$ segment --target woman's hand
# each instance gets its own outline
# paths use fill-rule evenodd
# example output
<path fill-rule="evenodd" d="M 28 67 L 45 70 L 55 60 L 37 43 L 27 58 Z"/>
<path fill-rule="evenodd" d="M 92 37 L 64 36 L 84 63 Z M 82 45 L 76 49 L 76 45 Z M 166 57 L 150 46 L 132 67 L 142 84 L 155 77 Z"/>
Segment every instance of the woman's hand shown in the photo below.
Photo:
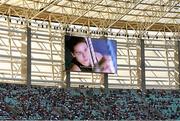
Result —
<path fill-rule="evenodd" d="M 113 65 L 112 60 L 110 55 L 104 55 L 101 59 L 99 63 L 100 68 L 100 72 L 110 73 L 114 73 Z"/>

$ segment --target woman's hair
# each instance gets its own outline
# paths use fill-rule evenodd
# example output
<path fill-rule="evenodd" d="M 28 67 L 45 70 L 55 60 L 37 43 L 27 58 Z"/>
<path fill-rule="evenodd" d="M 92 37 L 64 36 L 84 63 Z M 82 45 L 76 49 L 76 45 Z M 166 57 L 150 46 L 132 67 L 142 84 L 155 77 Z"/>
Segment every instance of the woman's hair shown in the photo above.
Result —
<path fill-rule="evenodd" d="M 74 52 L 74 46 L 75 46 L 79 43 L 83 42 L 86 43 L 86 41 L 84 37 L 71 36 L 68 41 L 67 44 L 67 46 L 71 52 Z"/>

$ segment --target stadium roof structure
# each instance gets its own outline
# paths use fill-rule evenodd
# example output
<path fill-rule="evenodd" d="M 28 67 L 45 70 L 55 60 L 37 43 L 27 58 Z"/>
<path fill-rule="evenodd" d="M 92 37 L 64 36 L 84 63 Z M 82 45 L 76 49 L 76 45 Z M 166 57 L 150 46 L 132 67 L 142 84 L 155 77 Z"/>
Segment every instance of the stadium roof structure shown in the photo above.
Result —
<path fill-rule="evenodd" d="M 69 24 L 89 26 L 99 27 L 108 29 L 109 28 L 116 28 L 141 30 L 145 31 L 149 30 L 162 31 L 171 31 L 175 32 L 179 31 L 180 25 L 180 4 L 179 0 L 0 0 L 0 13 L 6 15 L 16 16 L 24 18 L 28 20 L 34 19 L 51 21 L 64 23 Z"/>
<path fill-rule="evenodd" d="M 69 34 L 79 36 L 86 36 L 96 38 L 106 37 L 108 39 L 117 41 L 117 74 L 108 74 L 108 86 L 111 88 L 140 88 L 142 80 L 144 80 L 147 88 L 168 88 L 172 89 L 179 88 L 180 82 L 180 45 L 180 1 L 178 0 L 0 0 L 0 78 L 0 82 L 17 83 L 25 84 L 29 78 L 33 85 L 58 86 L 63 87 L 65 83 L 67 75 L 65 69 L 65 60 L 64 35 Z M 74 87 L 82 84 L 94 87 L 98 87 L 103 85 L 103 74 L 97 73 L 79 73 L 71 72 L 71 83 Z M 144 64 L 143 71 L 141 67 L 142 63 L 142 59 Z"/>

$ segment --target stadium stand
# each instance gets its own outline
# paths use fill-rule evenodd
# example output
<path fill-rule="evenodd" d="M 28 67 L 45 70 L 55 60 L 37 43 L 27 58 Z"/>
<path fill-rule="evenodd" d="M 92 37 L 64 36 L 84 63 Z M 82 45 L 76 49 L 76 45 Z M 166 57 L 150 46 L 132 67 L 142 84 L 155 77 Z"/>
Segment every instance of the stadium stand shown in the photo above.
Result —
<path fill-rule="evenodd" d="M 71 120 L 180 120 L 180 99 L 179 90 L 157 90 L 153 89 L 149 90 L 145 93 L 141 92 L 141 90 L 129 89 L 109 89 L 107 93 L 103 90 L 94 88 L 71 88 L 67 89 L 59 88 L 41 87 L 33 86 L 29 89 L 24 85 L 4 84 L 0 84 L 0 91 L 3 93 L 0 93 L 0 120 L 60 120 L 64 119 Z"/>

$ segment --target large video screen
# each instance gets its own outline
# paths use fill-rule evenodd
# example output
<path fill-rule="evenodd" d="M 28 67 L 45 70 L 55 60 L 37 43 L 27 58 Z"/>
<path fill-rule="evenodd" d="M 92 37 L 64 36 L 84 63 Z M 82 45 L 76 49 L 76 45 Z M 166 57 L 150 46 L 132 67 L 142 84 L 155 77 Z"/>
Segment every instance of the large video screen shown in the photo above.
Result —
<path fill-rule="evenodd" d="M 116 73 L 117 71 L 117 62 L 116 55 L 117 57 L 116 50 L 117 52 L 116 41 L 114 40 L 101 39 L 86 37 L 74 36 L 66 35 L 65 38 L 65 65 L 66 71 L 79 72 L 86 72 L 109 73 Z"/>

